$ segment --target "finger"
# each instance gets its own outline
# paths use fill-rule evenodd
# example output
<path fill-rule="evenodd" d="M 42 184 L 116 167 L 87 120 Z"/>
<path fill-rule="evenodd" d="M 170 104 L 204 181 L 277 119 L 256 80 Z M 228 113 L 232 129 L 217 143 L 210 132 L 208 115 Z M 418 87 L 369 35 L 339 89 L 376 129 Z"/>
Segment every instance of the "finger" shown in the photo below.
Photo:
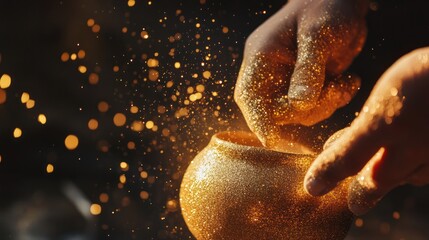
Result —
<path fill-rule="evenodd" d="M 348 76 L 341 77 L 334 81 L 332 81 L 323 89 L 317 106 L 310 110 L 307 118 L 300 119 L 300 124 L 307 126 L 313 125 L 317 123 L 330 117 L 337 109 L 342 107 L 349 103 L 351 99 L 355 96 L 360 87 L 360 78 L 354 75 L 346 75 Z"/>
<path fill-rule="evenodd" d="M 328 55 L 325 42 L 320 35 L 320 31 L 316 30 L 312 27 L 302 27 L 298 29 L 298 47 L 296 64 L 292 75 L 288 92 L 289 101 L 292 107 L 300 111 L 305 111 L 314 108 L 316 105 L 323 87 L 325 79 L 325 67 Z"/>
<path fill-rule="evenodd" d="M 308 193 L 316 196 L 325 194 L 334 188 L 338 182 L 346 178 L 346 177 L 354 175 L 361 170 L 366 163 L 370 160 L 381 147 L 381 131 L 377 131 L 370 127 L 371 125 L 368 120 L 360 115 L 352 124 L 349 130 L 348 130 L 339 138 L 335 144 L 324 151 L 319 155 L 310 167 L 305 177 L 304 186 Z"/>
<path fill-rule="evenodd" d="M 337 109 L 345 105 L 353 98 L 360 87 L 360 78 L 353 75 L 348 75 L 332 81 L 323 89 L 319 100 L 314 108 L 307 111 L 298 111 L 285 101 L 287 103 L 281 103 L 282 99 L 277 100 L 279 106 L 274 117 L 277 123 L 282 125 L 291 124 L 299 124 L 307 126 L 311 126 L 330 117 Z"/>
<path fill-rule="evenodd" d="M 350 210 L 357 215 L 361 215 L 365 213 L 375 206 L 382 198 L 386 194 L 394 188 L 402 184 L 415 169 L 415 166 L 404 161 L 404 157 L 400 151 L 396 151 L 395 148 L 390 148 L 386 150 L 382 147 L 378 153 L 368 162 L 364 168 L 358 175 L 351 184 L 349 188 L 348 202 Z"/>

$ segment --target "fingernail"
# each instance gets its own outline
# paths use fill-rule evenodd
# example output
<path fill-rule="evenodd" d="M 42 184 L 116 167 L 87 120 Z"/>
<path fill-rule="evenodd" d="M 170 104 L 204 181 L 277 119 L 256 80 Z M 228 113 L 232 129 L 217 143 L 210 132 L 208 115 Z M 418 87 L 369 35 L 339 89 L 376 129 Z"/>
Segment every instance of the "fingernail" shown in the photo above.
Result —
<path fill-rule="evenodd" d="M 329 187 L 320 180 L 315 178 L 312 176 L 311 176 L 307 178 L 306 177 L 304 185 L 306 190 L 310 195 L 317 196 L 323 195 L 329 192 Z"/>

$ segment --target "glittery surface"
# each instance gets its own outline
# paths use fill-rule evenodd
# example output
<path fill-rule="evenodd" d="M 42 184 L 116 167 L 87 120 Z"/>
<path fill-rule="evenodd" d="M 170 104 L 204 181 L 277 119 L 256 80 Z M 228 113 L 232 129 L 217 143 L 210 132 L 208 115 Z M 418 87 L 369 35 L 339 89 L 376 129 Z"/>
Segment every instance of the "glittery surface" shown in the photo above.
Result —
<path fill-rule="evenodd" d="M 184 177 L 180 192 L 180 200 L 183 216 L 190 230 L 197 239 L 330 239 L 344 239 L 352 220 L 352 215 L 347 208 L 346 197 L 347 191 L 346 182 L 331 193 L 319 198 L 309 196 L 303 189 L 303 179 L 306 170 L 315 156 L 311 155 L 271 151 L 262 147 L 255 135 L 243 132 L 223 132 L 214 136 L 208 146 L 193 159 Z"/>

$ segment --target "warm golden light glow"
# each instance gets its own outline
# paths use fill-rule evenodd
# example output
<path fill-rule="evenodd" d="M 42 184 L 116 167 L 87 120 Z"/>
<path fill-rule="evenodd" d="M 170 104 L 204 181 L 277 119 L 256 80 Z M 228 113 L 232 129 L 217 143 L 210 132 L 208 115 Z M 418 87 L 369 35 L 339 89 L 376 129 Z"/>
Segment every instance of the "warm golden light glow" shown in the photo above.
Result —
<path fill-rule="evenodd" d="M 65 52 L 64 51 L 61 55 L 61 57 L 60 57 L 62 62 L 64 62 L 68 61 L 70 57 L 69 53 Z"/>
<path fill-rule="evenodd" d="M 146 191 L 141 191 L 140 194 L 140 198 L 143 200 L 147 200 L 149 197 L 149 193 Z"/>
<path fill-rule="evenodd" d="M 95 73 L 91 73 L 88 78 L 89 83 L 92 85 L 96 85 L 99 81 L 99 75 Z"/>
<path fill-rule="evenodd" d="M 148 67 L 158 67 L 159 65 L 159 61 L 157 59 L 151 58 L 149 59 L 148 59 L 147 63 Z"/>
<path fill-rule="evenodd" d="M 14 139 L 15 138 L 20 138 L 22 135 L 22 130 L 19 128 L 15 128 L 13 132 Z"/>
<path fill-rule="evenodd" d="M 131 106 L 130 111 L 130 112 L 134 114 L 137 113 L 138 113 L 139 109 L 137 106 Z"/>
<path fill-rule="evenodd" d="M 10 87 L 12 81 L 11 77 L 7 74 L 3 74 L 0 78 L 0 87 L 1 89 L 5 89 Z"/>
<path fill-rule="evenodd" d="M 177 70 L 178 69 L 181 67 L 181 63 L 179 62 L 175 62 L 174 66 Z"/>
<path fill-rule="evenodd" d="M 46 116 L 43 114 L 39 114 L 38 116 L 38 120 L 42 125 L 46 124 L 47 120 Z"/>
<path fill-rule="evenodd" d="M 211 76 L 211 72 L 209 71 L 204 71 L 203 74 L 203 76 L 205 79 L 209 79 Z"/>
<path fill-rule="evenodd" d="M 134 132 L 139 132 L 143 130 L 144 128 L 144 123 L 141 121 L 133 121 L 132 125 L 131 126 L 131 130 L 136 131 Z"/>
<path fill-rule="evenodd" d="M 29 99 L 26 103 L 26 108 L 28 109 L 32 109 L 35 105 L 35 101 L 31 99 Z"/>
<path fill-rule="evenodd" d="M 65 147 L 69 150 L 73 150 L 77 148 L 79 143 L 79 140 L 77 136 L 71 134 L 69 135 L 65 138 L 64 144 L 65 142 Z"/>
<path fill-rule="evenodd" d="M 152 129 L 154 126 L 154 122 L 152 121 L 147 121 L 145 125 L 147 129 Z"/>
<path fill-rule="evenodd" d="M 125 162 L 121 162 L 120 165 L 121 170 L 123 171 L 127 171 L 128 169 L 128 164 Z"/>
<path fill-rule="evenodd" d="M 100 113 L 101 112 L 107 112 L 109 108 L 109 104 L 107 102 L 103 101 L 99 102 L 99 103 L 97 107 Z"/>
<path fill-rule="evenodd" d="M 99 196 L 99 198 L 100 202 L 105 203 L 107 203 L 109 200 L 109 195 L 106 193 L 101 193 Z"/>
<path fill-rule="evenodd" d="M 87 20 L 87 25 L 88 27 L 92 27 L 95 23 L 95 20 L 91 18 Z"/>
<path fill-rule="evenodd" d="M 21 103 L 25 104 L 26 103 L 30 100 L 30 96 L 29 93 L 25 92 L 23 92 L 21 96 Z"/>
<path fill-rule="evenodd" d="M 126 177 L 123 173 L 122 175 L 120 175 L 119 179 L 120 183 L 125 184 L 126 182 Z"/>
<path fill-rule="evenodd" d="M 135 6 L 135 0 L 128 0 L 128 6 L 131 7 Z"/>
<path fill-rule="evenodd" d="M 159 73 L 158 71 L 154 69 L 150 69 L 149 72 L 149 76 L 148 76 L 150 81 L 156 81 L 159 77 Z"/>
<path fill-rule="evenodd" d="M 84 59 L 86 55 L 86 52 L 83 50 L 79 50 L 77 55 L 79 59 Z"/>
<path fill-rule="evenodd" d="M 47 173 L 51 173 L 54 172 L 54 166 L 52 164 L 48 164 L 46 167 L 46 171 Z"/>
<path fill-rule="evenodd" d="M 88 72 L 87 71 L 87 70 L 86 66 L 82 66 L 82 65 L 78 67 L 78 71 L 83 74 L 84 73 Z"/>
<path fill-rule="evenodd" d="M 7 96 L 6 91 L 5 91 L 2 89 L 0 89 L 0 104 L 2 104 L 6 102 L 7 98 Z"/>
<path fill-rule="evenodd" d="M 140 35 L 143 39 L 148 39 L 149 37 L 149 35 L 147 31 L 142 31 Z"/>
<path fill-rule="evenodd" d="M 114 116 L 113 121 L 115 125 L 115 126 L 120 127 L 125 125 L 126 121 L 126 116 L 122 113 L 116 113 Z"/>
<path fill-rule="evenodd" d="M 93 215 L 97 215 L 101 214 L 102 210 L 102 209 L 101 205 L 97 204 L 91 204 L 90 209 L 90 213 Z"/>
<path fill-rule="evenodd" d="M 96 130 L 98 127 L 98 121 L 95 119 L 90 119 L 88 122 L 88 128 L 91 130 Z"/>

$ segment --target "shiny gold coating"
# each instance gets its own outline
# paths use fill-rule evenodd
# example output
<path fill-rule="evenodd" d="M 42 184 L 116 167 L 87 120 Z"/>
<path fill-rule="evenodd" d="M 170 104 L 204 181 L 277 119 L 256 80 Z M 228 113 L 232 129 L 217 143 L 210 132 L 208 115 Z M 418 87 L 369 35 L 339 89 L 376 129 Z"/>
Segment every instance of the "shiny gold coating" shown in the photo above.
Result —
<path fill-rule="evenodd" d="M 191 163 L 184 176 L 180 192 L 180 202 L 184 218 L 190 230 L 197 239 L 299 239 L 344 239 L 352 220 L 352 216 L 347 207 L 347 183 L 343 183 L 332 192 L 322 197 L 312 197 L 306 193 L 303 187 L 304 174 L 315 157 L 309 154 L 278 152 L 264 148 L 255 135 L 245 132 L 224 132 L 213 136 L 211 141 L 207 147 L 199 153 Z"/>

